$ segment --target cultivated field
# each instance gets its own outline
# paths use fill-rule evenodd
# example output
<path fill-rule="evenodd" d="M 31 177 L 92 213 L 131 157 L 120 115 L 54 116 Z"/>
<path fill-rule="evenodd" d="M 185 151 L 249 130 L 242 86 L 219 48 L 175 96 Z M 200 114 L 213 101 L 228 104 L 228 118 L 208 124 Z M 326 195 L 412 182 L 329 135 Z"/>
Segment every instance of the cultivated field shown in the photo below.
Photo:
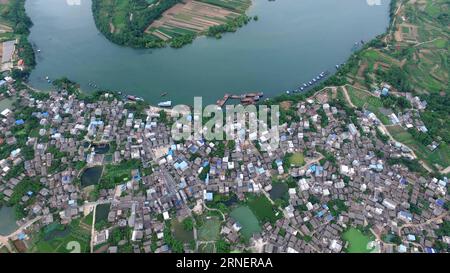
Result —
<path fill-rule="evenodd" d="M 151 23 L 146 32 L 147 33 L 155 36 L 165 41 L 177 36 L 188 34 L 196 34 L 204 32 L 210 27 L 224 24 L 231 19 L 235 18 L 242 14 L 250 5 L 250 1 L 246 0 L 239 1 L 213 0 L 196 1 L 194 0 L 187 0 L 183 3 L 179 3 L 165 12 L 163 14 L 161 18 Z"/>
<path fill-rule="evenodd" d="M 449 12 L 449 2 L 442 0 L 417 0 L 415 1 L 406 1 L 397 9 L 398 19 L 394 20 L 391 33 L 387 35 L 385 41 L 391 44 L 388 48 L 371 49 L 364 52 L 358 71 L 353 71 L 351 77 L 354 85 L 362 87 L 371 91 L 375 72 L 384 71 L 388 71 L 392 66 L 399 67 L 408 74 L 410 83 L 416 91 L 425 93 L 430 92 L 442 92 L 444 87 L 448 85 L 449 77 L 448 53 L 449 47 L 449 35 L 448 18 L 442 15 Z"/>

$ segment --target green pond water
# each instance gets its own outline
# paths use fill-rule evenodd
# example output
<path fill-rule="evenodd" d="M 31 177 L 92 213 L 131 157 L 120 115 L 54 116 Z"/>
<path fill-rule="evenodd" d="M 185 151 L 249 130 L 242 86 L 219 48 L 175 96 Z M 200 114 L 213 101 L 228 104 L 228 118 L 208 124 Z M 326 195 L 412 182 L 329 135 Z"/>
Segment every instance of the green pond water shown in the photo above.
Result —
<path fill-rule="evenodd" d="M 109 151 L 110 147 L 110 145 L 108 144 L 101 144 L 99 145 L 93 145 L 95 153 L 98 154 L 105 154 Z"/>
<path fill-rule="evenodd" d="M 2 206 L 1 208 L 0 206 L 0 235 L 8 235 L 15 231 L 18 227 L 16 223 L 15 213 L 13 207 Z"/>
<path fill-rule="evenodd" d="M 91 9 L 91 0 L 81 0 L 79 5 L 69 5 L 67 1 L 59 0 L 27 0 L 26 11 L 34 23 L 29 38 L 35 49 L 41 50 L 36 56 L 37 65 L 29 79 L 31 86 L 42 89 L 49 89 L 50 85 L 44 77 L 54 79 L 65 76 L 81 84 L 82 90 L 93 91 L 89 84 L 93 82 L 99 87 L 123 92 L 142 97 L 152 103 L 156 103 L 162 100 L 171 100 L 175 103 L 193 104 L 193 96 L 202 96 L 205 104 L 215 102 L 226 93 L 241 93 L 253 91 L 262 91 L 267 96 L 277 95 L 297 88 L 323 71 L 335 72 L 335 65 L 345 62 L 352 52 L 355 42 L 367 41 L 384 32 L 389 22 L 389 0 L 381 0 L 381 5 L 370 5 L 364 0 L 288 0 L 278 1 L 254 0 L 248 15 L 258 15 L 259 20 L 251 22 L 234 33 L 228 33 L 220 39 L 201 37 L 181 49 L 135 49 L 119 46 L 110 42 L 96 29 Z M 159 96 L 164 92 L 169 93 L 164 99 Z"/>
<path fill-rule="evenodd" d="M 367 249 L 367 245 L 370 241 L 374 240 L 370 237 L 365 235 L 359 230 L 355 228 L 351 228 L 345 232 L 342 237 L 344 240 L 349 242 L 349 245 L 347 249 L 347 252 L 352 253 L 368 253 L 372 251 L 374 249 Z"/>
<path fill-rule="evenodd" d="M 82 187 L 85 187 L 98 184 L 100 180 L 102 172 L 103 167 L 99 166 L 95 166 L 97 167 L 88 168 L 84 170 L 81 176 L 81 183 Z"/>
<path fill-rule="evenodd" d="M 272 189 L 270 192 L 270 196 L 272 200 L 280 199 L 284 199 L 288 198 L 288 185 L 285 183 L 273 183 L 272 185 Z"/>
<path fill-rule="evenodd" d="M 96 223 L 98 223 L 100 221 L 105 220 L 105 222 L 108 218 L 108 215 L 110 211 L 110 204 L 101 204 L 97 205 L 95 218 Z"/>
<path fill-rule="evenodd" d="M 240 231 L 243 236 L 248 239 L 249 238 L 255 233 L 257 233 L 261 231 L 261 226 L 260 228 L 259 223 L 256 217 L 250 209 L 246 206 L 240 206 L 236 208 L 230 213 L 230 214 L 233 219 L 239 223 L 242 227 Z"/>

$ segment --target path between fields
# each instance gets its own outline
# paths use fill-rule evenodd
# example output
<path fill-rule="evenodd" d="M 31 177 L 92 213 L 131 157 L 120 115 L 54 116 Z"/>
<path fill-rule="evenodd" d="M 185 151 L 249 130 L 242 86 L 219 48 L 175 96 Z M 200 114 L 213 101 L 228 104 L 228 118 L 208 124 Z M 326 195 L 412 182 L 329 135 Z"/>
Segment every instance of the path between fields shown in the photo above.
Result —
<path fill-rule="evenodd" d="M 440 172 L 443 174 L 447 174 L 450 173 L 450 166 L 449 166 Z"/>
<path fill-rule="evenodd" d="M 209 208 L 206 204 L 207 203 L 203 203 L 204 206 L 207 210 L 212 211 L 217 211 L 222 215 L 223 221 L 224 223 L 226 220 L 225 215 L 218 209 L 213 208 Z"/>
<path fill-rule="evenodd" d="M 95 204 L 93 210 L 93 215 L 91 231 L 90 249 L 90 253 L 93 253 L 94 247 L 95 228 L 95 224 L 96 212 L 97 204 Z"/>

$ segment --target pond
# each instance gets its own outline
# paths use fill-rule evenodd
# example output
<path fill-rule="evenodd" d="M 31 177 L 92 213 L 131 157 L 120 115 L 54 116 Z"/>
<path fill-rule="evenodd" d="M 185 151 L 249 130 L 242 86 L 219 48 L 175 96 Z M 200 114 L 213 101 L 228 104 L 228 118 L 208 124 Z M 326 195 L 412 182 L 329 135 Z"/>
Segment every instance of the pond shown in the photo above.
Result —
<path fill-rule="evenodd" d="M 374 239 L 369 236 L 365 235 L 359 230 L 355 228 L 350 228 L 350 229 L 343 233 L 342 237 L 345 241 L 349 242 L 349 246 L 348 246 L 346 251 L 350 253 L 368 253 L 372 251 L 374 249 L 368 249 L 367 246 L 369 242 L 373 240 Z"/>
<path fill-rule="evenodd" d="M 85 187 L 98 184 L 100 180 L 103 171 L 103 167 L 101 166 L 98 166 L 94 167 L 88 168 L 84 170 L 81 176 L 81 186 L 84 187 Z"/>
<path fill-rule="evenodd" d="M 94 148 L 94 152 L 97 154 L 105 154 L 109 151 L 110 147 L 110 145 L 108 144 L 95 144 L 91 146 Z"/>
<path fill-rule="evenodd" d="M 96 208 L 95 222 L 97 223 L 100 221 L 107 221 L 109 212 L 110 212 L 110 204 L 98 204 Z"/>
<path fill-rule="evenodd" d="M 153 104 L 162 100 L 161 93 L 167 92 L 166 100 L 171 100 L 175 103 L 193 104 L 192 96 L 202 96 L 205 104 L 215 102 L 226 93 L 238 93 L 261 91 L 267 96 L 276 95 L 294 89 L 326 70 L 335 72 L 335 65 L 345 62 L 352 52 L 355 42 L 367 41 L 384 32 L 389 22 L 389 0 L 380 0 L 381 5 L 369 5 L 366 0 L 288 0 L 278 1 L 254 0 L 248 15 L 258 15 L 259 20 L 251 22 L 234 33 L 227 33 L 220 39 L 201 37 L 181 49 L 166 48 L 145 50 L 122 47 L 109 42 L 96 28 L 91 9 L 91 0 L 80 0 L 74 5 L 62 0 L 27 0 L 25 9 L 33 22 L 29 38 L 37 52 L 37 65 L 30 76 L 29 81 L 32 86 L 41 89 L 50 89 L 46 78 L 55 79 L 64 76 L 79 83 L 84 91 L 92 91 L 91 83 L 104 88 L 142 97 Z"/>
<path fill-rule="evenodd" d="M 18 227 L 16 223 L 15 213 L 13 207 L 1 206 L 0 209 L 0 235 L 8 235 L 15 231 Z"/>
<path fill-rule="evenodd" d="M 235 194 L 231 194 L 226 200 L 221 203 L 225 204 L 228 207 L 230 207 L 234 205 L 238 202 L 238 199 L 236 195 Z"/>
<path fill-rule="evenodd" d="M 285 183 L 280 182 L 276 183 L 272 183 L 272 189 L 270 192 L 270 196 L 272 200 L 283 199 L 287 199 L 289 198 L 288 193 L 288 185 Z"/>
<path fill-rule="evenodd" d="M 248 239 L 255 233 L 261 232 L 261 228 L 259 224 L 258 220 L 249 207 L 245 206 L 240 206 L 236 208 L 230 213 L 231 217 L 240 224 L 242 228 L 240 231 L 244 238 Z"/>

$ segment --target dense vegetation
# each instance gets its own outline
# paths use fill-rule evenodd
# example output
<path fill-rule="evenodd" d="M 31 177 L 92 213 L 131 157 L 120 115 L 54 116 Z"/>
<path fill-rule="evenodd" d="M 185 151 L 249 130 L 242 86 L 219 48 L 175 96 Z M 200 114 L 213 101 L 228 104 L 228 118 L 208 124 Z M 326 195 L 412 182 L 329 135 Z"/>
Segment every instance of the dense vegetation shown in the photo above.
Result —
<path fill-rule="evenodd" d="M 102 0 L 94 0 L 92 3 L 92 8 L 95 21 L 97 27 L 108 39 L 114 43 L 126 46 L 141 48 L 153 48 L 165 46 L 165 42 L 155 37 L 149 35 L 145 35 L 145 31 L 149 24 L 160 16 L 165 11 L 181 1 L 182 0 L 169 0 L 161 1 L 160 4 L 153 8 L 148 8 L 149 3 L 145 0 L 140 0 L 126 1 L 130 3 L 127 4 L 123 12 L 125 17 L 132 12 L 133 14 L 133 19 L 131 23 L 129 19 L 121 19 L 121 32 L 111 32 L 110 22 L 112 22 L 115 16 L 119 16 L 115 13 L 118 4 L 114 1 Z M 180 41 L 176 41 L 173 45 L 179 45 Z"/>
<path fill-rule="evenodd" d="M 16 0 L 14 1 L 10 1 L 2 7 L 0 16 L 7 24 L 11 26 L 14 35 L 10 38 L 17 38 L 18 42 L 16 46 L 17 46 L 18 57 L 24 61 L 25 70 L 13 69 L 12 76 L 17 79 L 26 78 L 31 70 L 35 65 L 35 57 L 33 49 L 27 38 L 30 31 L 29 30 L 32 25 L 31 19 L 27 16 L 24 5 L 26 0 Z"/>
<path fill-rule="evenodd" d="M 241 15 L 227 22 L 226 24 L 215 26 L 210 27 L 207 32 L 207 35 L 210 36 L 214 37 L 219 38 L 221 37 L 221 33 L 229 32 L 233 32 L 237 31 L 237 29 L 243 26 L 248 23 L 251 19 L 252 18 L 246 15 Z"/>
<path fill-rule="evenodd" d="M 15 34 L 29 34 L 29 29 L 32 25 L 31 19 L 26 14 L 24 5 L 26 0 L 15 0 L 13 1 L 9 1 L 6 8 L 2 10 L 1 17 L 8 21 L 11 25 Z"/>

